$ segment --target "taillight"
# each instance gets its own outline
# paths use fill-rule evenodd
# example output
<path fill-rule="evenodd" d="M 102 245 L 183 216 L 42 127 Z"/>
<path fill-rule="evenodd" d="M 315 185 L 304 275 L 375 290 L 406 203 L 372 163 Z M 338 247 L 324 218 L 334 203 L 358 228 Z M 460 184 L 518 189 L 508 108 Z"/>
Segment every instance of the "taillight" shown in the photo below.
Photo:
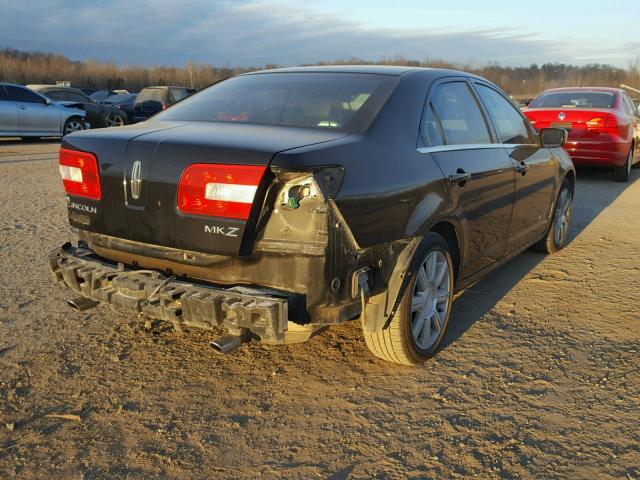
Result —
<path fill-rule="evenodd" d="M 607 121 L 605 117 L 595 117 L 585 123 L 590 128 L 594 128 L 603 127 L 606 125 Z"/>
<path fill-rule="evenodd" d="M 608 128 L 617 128 L 618 126 L 618 119 L 616 115 L 615 115 L 609 114 L 611 115 L 607 115 L 606 120 L 605 126 Z"/>
<path fill-rule="evenodd" d="M 91 153 L 60 148 L 59 157 L 59 168 L 65 190 L 68 195 L 85 197 L 95 200 L 100 200 L 101 196 L 101 192 L 97 158 Z"/>
<path fill-rule="evenodd" d="M 229 165 L 218 164 L 192 164 L 186 168 L 181 177 L 178 188 L 177 208 L 181 213 L 242 219 L 248 220 L 257 189 L 266 169 L 264 166 Z"/>

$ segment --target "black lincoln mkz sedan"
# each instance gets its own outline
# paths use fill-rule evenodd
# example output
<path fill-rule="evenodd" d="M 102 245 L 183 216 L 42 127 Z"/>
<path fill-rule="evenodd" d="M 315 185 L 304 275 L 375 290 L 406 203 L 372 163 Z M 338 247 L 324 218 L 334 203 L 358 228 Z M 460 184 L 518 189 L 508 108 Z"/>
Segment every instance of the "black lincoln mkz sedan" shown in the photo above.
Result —
<path fill-rule="evenodd" d="M 343 66 L 282 69 L 241 75 L 209 87 L 143 123 L 117 129 L 78 132 L 63 138 L 59 165 L 68 200 L 68 215 L 78 239 L 54 250 L 48 259 L 56 279 L 77 294 L 70 304 L 81 310 L 106 302 L 121 312 L 139 313 L 173 322 L 175 326 L 226 327 L 230 333 L 211 342 L 216 351 L 226 353 L 252 339 L 275 345 L 303 341 L 328 326 L 359 318 L 368 348 L 381 359 L 412 365 L 421 363 L 436 352 L 450 320 L 453 294 L 529 247 L 552 253 L 565 245 L 575 183 L 575 171 L 563 147 L 566 131 L 546 128 L 537 133 L 500 88 L 479 77 L 456 71 L 403 67 Z"/>

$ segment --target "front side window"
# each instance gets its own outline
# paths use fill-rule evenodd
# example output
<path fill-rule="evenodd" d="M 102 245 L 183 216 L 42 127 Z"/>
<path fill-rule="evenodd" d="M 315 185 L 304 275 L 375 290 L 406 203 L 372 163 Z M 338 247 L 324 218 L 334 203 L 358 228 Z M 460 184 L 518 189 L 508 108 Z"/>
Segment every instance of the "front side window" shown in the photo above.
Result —
<path fill-rule="evenodd" d="M 529 128 L 527 127 L 525 119 L 513 105 L 494 89 L 484 85 L 476 84 L 477 91 L 495 125 L 500 142 L 507 144 L 529 144 L 533 142 Z"/>
<path fill-rule="evenodd" d="M 9 99 L 9 98 L 4 86 L 2 85 L 0 85 L 0 101 L 8 101 Z"/>
<path fill-rule="evenodd" d="M 21 87 L 11 85 L 7 85 L 6 88 L 10 99 L 18 102 L 35 103 L 43 104 L 45 103 L 44 99 L 35 93 L 31 91 Z"/>
<path fill-rule="evenodd" d="M 359 130 L 366 127 L 377 113 L 397 82 L 398 78 L 384 75 L 333 73 L 265 73 L 239 76 L 221 82 L 190 96 L 155 118 L 161 120 L 223 122 L 330 129 L 348 131 Z"/>
<path fill-rule="evenodd" d="M 443 84 L 437 87 L 431 100 L 434 111 L 440 121 L 446 144 L 450 145 L 471 144 L 484 144 L 491 143 L 491 139 L 487 125 L 475 98 L 469 88 L 466 82 L 452 82 Z"/>

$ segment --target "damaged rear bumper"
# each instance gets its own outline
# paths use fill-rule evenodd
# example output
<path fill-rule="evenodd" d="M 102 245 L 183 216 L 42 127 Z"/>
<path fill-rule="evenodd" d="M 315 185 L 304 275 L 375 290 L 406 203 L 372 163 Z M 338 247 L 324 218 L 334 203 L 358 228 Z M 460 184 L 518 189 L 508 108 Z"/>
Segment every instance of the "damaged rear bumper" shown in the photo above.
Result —
<path fill-rule="evenodd" d="M 117 311 L 127 314 L 141 314 L 171 322 L 178 328 L 183 325 L 209 329 L 218 326 L 227 326 L 233 333 L 247 329 L 267 343 L 282 343 L 288 328 L 289 311 L 296 310 L 304 299 L 297 298 L 296 294 L 287 294 L 271 290 L 240 287 L 222 288 L 200 283 L 192 283 L 151 270 L 126 269 L 123 264 L 112 264 L 98 257 L 88 248 L 67 243 L 49 254 L 48 261 L 56 281 L 82 296 L 114 307 Z"/>

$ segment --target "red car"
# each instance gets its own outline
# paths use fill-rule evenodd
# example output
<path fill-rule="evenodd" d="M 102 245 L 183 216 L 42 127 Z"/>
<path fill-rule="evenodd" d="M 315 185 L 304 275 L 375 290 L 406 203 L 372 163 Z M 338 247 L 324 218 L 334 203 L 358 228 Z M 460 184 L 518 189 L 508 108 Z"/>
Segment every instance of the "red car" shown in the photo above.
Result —
<path fill-rule="evenodd" d="M 564 147 L 571 157 L 575 165 L 614 167 L 614 180 L 624 182 L 628 180 L 631 166 L 640 160 L 640 115 L 637 108 L 624 90 L 613 88 L 583 88 L 576 87 L 545 90 L 529 104 L 523 111 L 537 130 L 547 127 L 563 128 L 568 131 L 568 140 Z"/>

